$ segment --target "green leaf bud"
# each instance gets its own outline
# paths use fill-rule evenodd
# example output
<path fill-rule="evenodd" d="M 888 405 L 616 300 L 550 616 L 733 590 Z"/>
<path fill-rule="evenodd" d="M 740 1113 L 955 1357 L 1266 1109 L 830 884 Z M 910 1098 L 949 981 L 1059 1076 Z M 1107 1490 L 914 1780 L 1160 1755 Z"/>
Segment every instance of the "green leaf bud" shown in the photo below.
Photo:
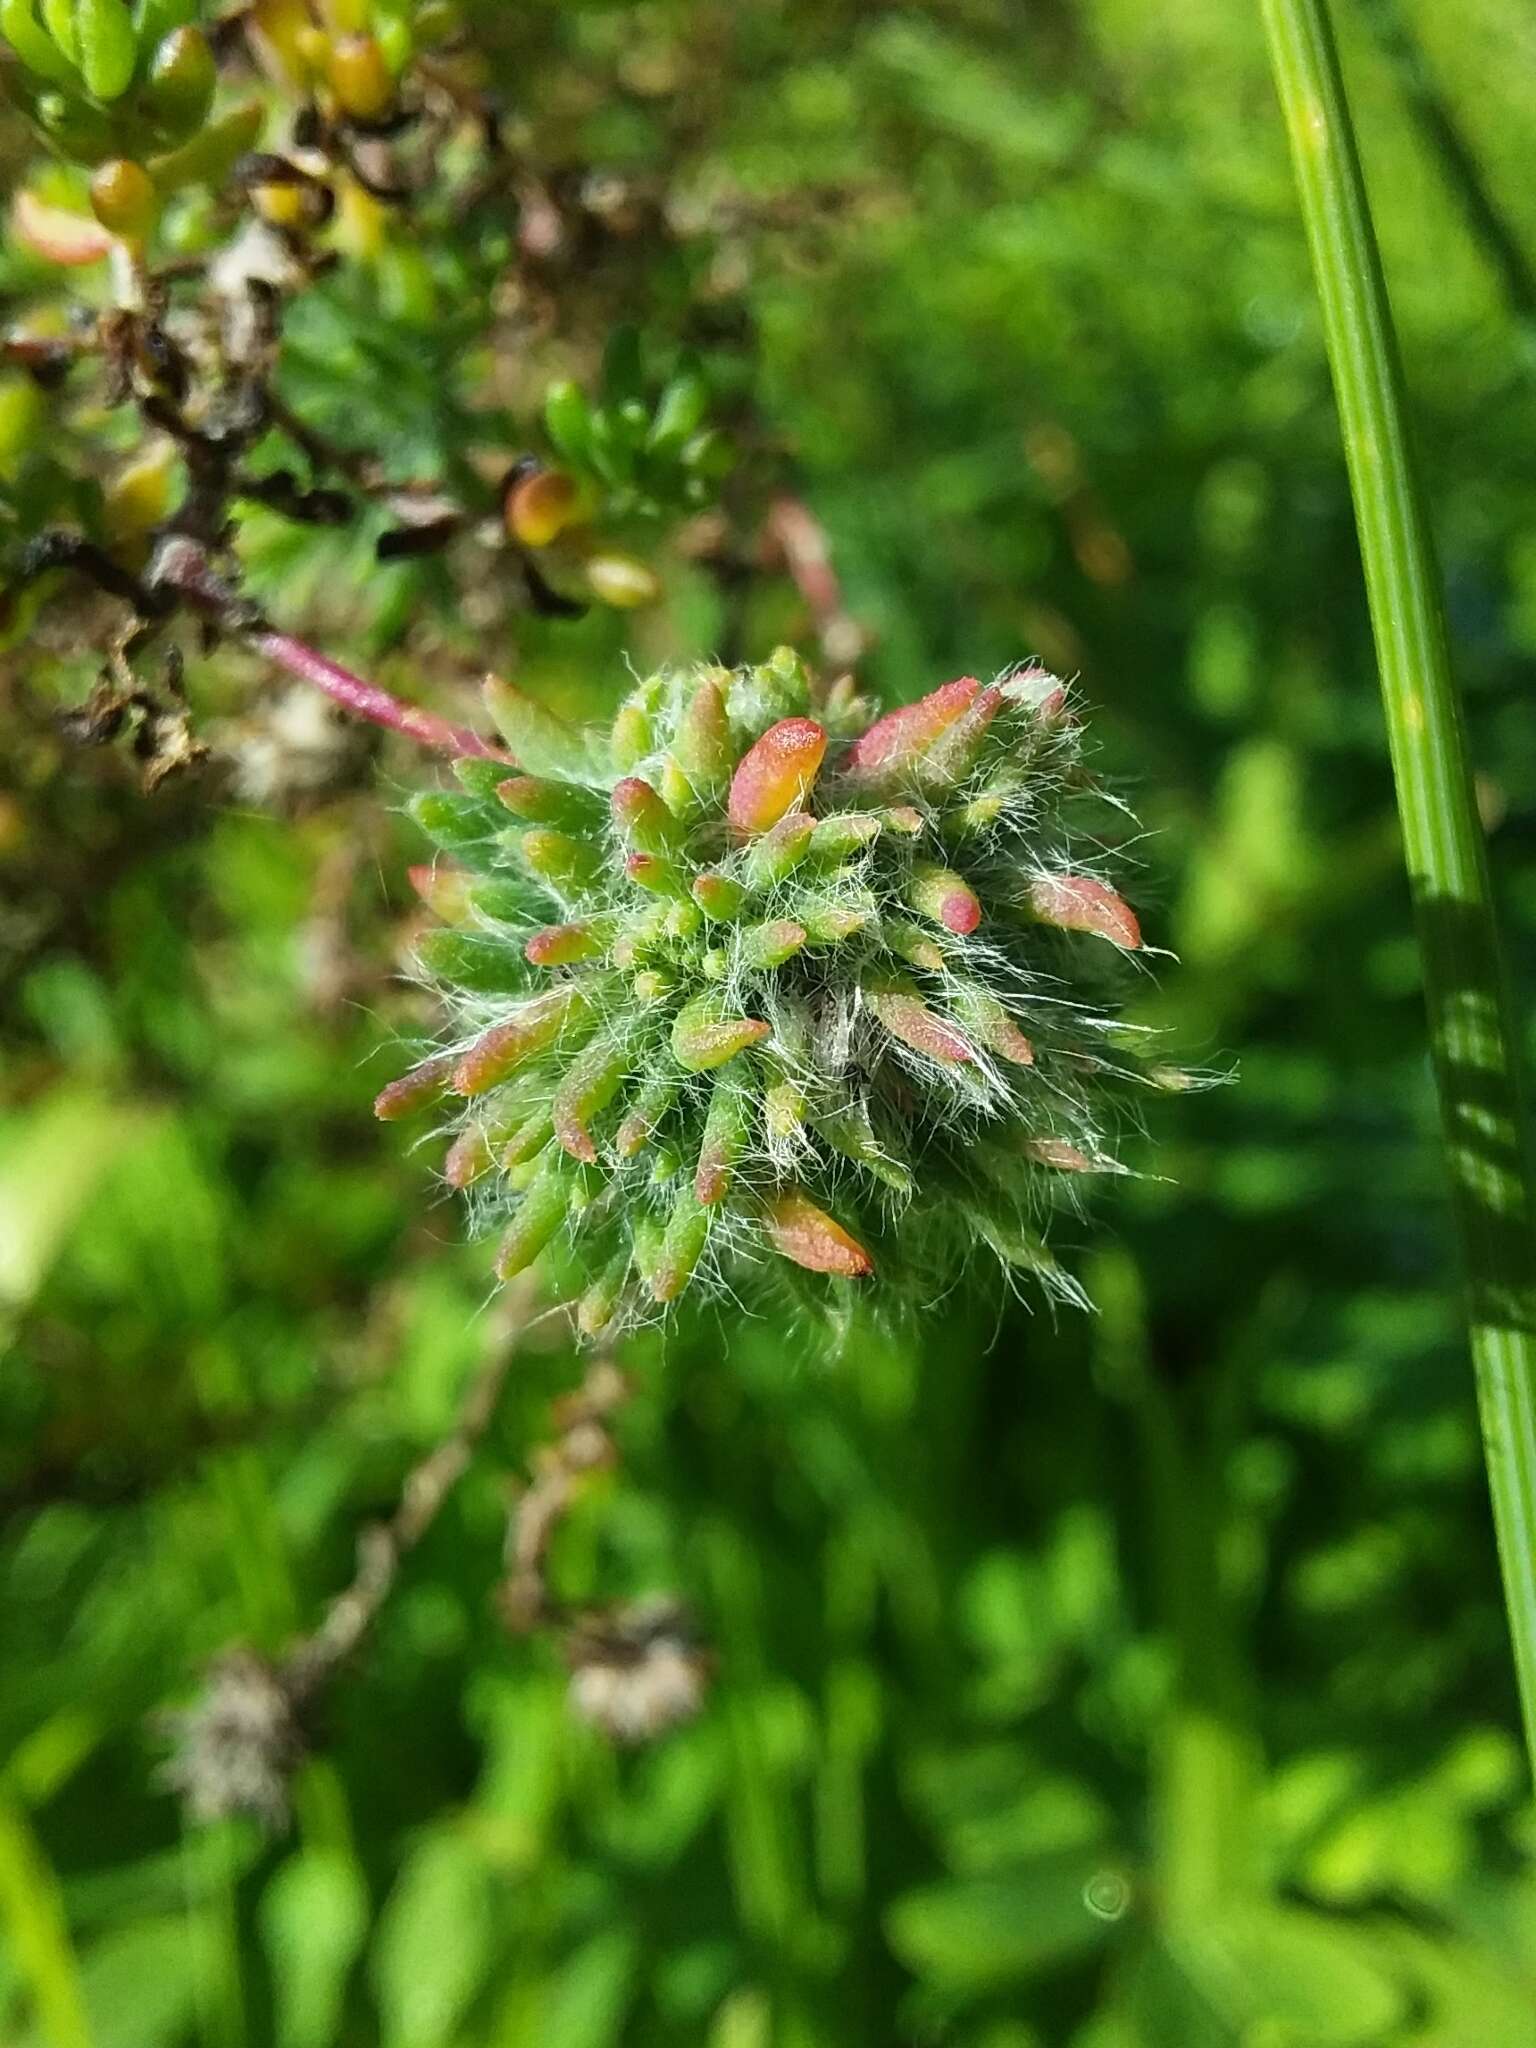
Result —
<path fill-rule="evenodd" d="M 746 893 L 742 883 L 728 876 L 710 870 L 694 877 L 691 894 L 707 918 L 719 922 L 733 922 L 740 912 Z"/>
<path fill-rule="evenodd" d="M 92 208 L 98 220 L 113 234 L 135 241 L 142 241 L 153 229 L 159 208 L 159 195 L 143 166 L 128 159 L 113 159 L 101 165 L 91 179 L 90 192 Z"/>
<path fill-rule="evenodd" d="M 138 54 L 137 35 L 125 0 L 74 0 L 73 11 L 77 47 L 66 52 L 78 64 L 88 91 L 100 102 L 113 102 L 125 92 L 132 81 Z M 50 27 L 55 10 L 50 9 Z"/>
<path fill-rule="evenodd" d="M 155 52 L 142 94 L 144 109 L 160 135 L 169 143 L 180 144 L 201 127 L 211 108 L 217 84 L 217 67 L 205 35 L 198 29 L 190 26 L 176 29 L 161 42 Z"/>
<path fill-rule="evenodd" d="M 714 1083 L 703 1128 L 694 1184 L 697 1201 L 707 1207 L 715 1206 L 727 1197 L 736 1166 L 749 1142 L 753 1112 L 753 1095 L 733 1074 L 723 1073 Z"/>
<path fill-rule="evenodd" d="M 788 919 L 775 919 L 746 928 L 741 934 L 739 946 L 741 960 L 748 968 L 765 969 L 779 967 L 807 944 L 808 933 L 805 927 Z"/>
<path fill-rule="evenodd" d="M 0 0 L 0 30 L 27 69 L 40 78 L 69 90 L 78 89 L 79 80 L 76 65 L 47 29 L 39 23 L 31 0 Z"/>
<path fill-rule="evenodd" d="M 453 852 L 463 852 L 485 845 L 498 829 L 495 817 L 480 799 L 448 792 L 434 791 L 420 794 L 411 800 L 410 813 L 417 824 L 438 846 Z"/>
<path fill-rule="evenodd" d="M 666 1304 L 676 1300 L 690 1283 L 708 1240 L 711 1220 L 711 1210 L 702 1204 L 692 1186 L 685 1186 L 678 1194 L 668 1218 L 659 1253 L 648 1276 L 651 1292 L 657 1303 Z"/>
<path fill-rule="evenodd" d="M 216 188 L 224 184 L 239 159 L 253 149 L 261 134 L 266 112 L 260 100 L 250 100 L 208 122 L 177 149 L 151 159 L 147 167 L 159 191 L 165 195 L 197 184 Z"/>
<path fill-rule="evenodd" d="M 626 1035 L 620 1028 L 602 1034 L 588 1045 L 567 1070 L 553 1097 L 552 1115 L 557 1141 L 571 1157 L 590 1163 L 596 1161 L 597 1151 L 588 1127 L 591 1121 L 614 1100 L 628 1072 L 629 1058 Z"/>
<path fill-rule="evenodd" d="M 580 468 L 590 467 L 591 458 L 591 412 L 586 398 L 578 385 L 568 380 L 552 384 L 546 394 L 544 411 L 546 431 L 557 450 Z"/>
<path fill-rule="evenodd" d="M 652 453 L 664 453 L 680 448 L 701 427 L 708 404 L 708 388 L 703 376 L 693 369 L 674 378 L 664 390 L 650 424 L 647 444 Z"/>
<path fill-rule="evenodd" d="M 601 855 L 590 844 L 569 834 L 552 829 L 536 829 L 522 834 L 518 840 L 518 849 L 523 863 L 529 873 L 549 885 L 556 894 L 580 893 L 591 886 L 600 871 Z"/>
<path fill-rule="evenodd" d="M 624 845 L 632 852 L 660 856 L 677 853 L 684 842 L 684 832 L 678 820 L 650 785 L 638 777 L 625 777 L 614 785 L 610 800 L 614 824 Z"/>
<path fill-rule="evenodd" d="M 796 812 L 782 818 L 753 843 L 746 857 L 742 872 L 746 888 L 756 892 L 768 891 L 781 884 L 808 855 L 816 821 L 806 813 Z"/>
<path fill-rule="evenodd" d="M 720 1067 L 769 1035 L 770 1026 L 764 1021 L 729 1016 L 714 991 L 705 991 L 684 1005 L 678 1013 L 671 1031 L 671 1050 L 678 1064 L 689 1072 L 704 1072 Z"/>
<path fill-rule="evenodd" d="M 445 980 L 476 994 L 519 993 L 527 984 L 527 968 L 521 958 L 495 937 L 453 929 L 440 929 L 425 933 L 417 943 L 417 958 L 422 971 L 433 978 Z"/>
<path fill-rule="evenodd" d="M 530 775 L 583 784 L 602 778 L 601 754 L 588 733 L 567 723 L 530 695 L 500 678 L 490 677 L 485 686 L 485 700 L 488 711 L 520 768 Z"/>
<path fill-rule="evenodd" d="M 496 1276 L 504 1281 L 526 1269 L 547 1246 L 566 1219 L 575 1184 L 570 1176 L 561 1171 L 559 1151 L 551 1150 L 542 1155 L 542 1165 L 522 1194 L 497 1252 Z"/>
<path fill-rule="evenodd" d="M 860 852 L 878 838 L 883 828 L 881 818 L 874 813 L 844 812 L 828 815 L 816 821 L 810 844 L 810 856 L 821 865 L 837 865 Z"/>

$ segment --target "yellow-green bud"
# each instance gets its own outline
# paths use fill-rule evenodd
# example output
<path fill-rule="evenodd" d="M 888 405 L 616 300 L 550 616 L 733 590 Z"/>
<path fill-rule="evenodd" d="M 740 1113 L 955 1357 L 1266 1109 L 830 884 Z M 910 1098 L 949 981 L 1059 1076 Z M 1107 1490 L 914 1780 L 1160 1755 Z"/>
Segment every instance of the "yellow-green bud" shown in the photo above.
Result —
<path fill-rule="evenodd" d="M 589 557 L 584 565 L 586 580 L 593 594 L 602 603 L 614 609 L 634 609 L 653 603 L 660 596 L 660 583 L 654 572 L 634 557 L 616 553 L 604 553 Z"/>
<path fill-rule="evenodd" d="M 144 239 L 151 232 L 158 214 L 159 200 L 155 186 L 145 169 L 133 160 L 119 158 L 102 164 L 92 176 L 90 190 L 92 208 L 101 224 L 116 236 L 136 241 Z"/>
<path fill-rule="evenodd" d="M 395 102 L 395 83 L 378 40 L 368 35 L 351 35 L 332 44 L 326 63 L 327 80 L 341 110 L 353 119 L 366 124 L 379 122 L 389 113 Z"/>

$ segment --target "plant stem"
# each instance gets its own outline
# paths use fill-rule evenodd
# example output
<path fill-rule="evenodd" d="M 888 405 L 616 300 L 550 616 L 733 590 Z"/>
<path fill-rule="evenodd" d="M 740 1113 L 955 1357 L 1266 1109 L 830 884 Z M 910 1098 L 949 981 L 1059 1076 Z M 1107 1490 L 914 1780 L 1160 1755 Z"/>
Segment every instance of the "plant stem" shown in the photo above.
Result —
<path fill-rule="evenodd" d="M 1439 576 L 1408 444 L 1402 378 L 1386 290 L 1325 0 L 1261 0 L 1275 82 L 1287 123 L 1339 410 L 1365 572 L 1408 872 L 1414 899 L 1435 1070 L 1465 1276 L 1482 1433 L 1528 1750 L 1536 1769 L 1536 1217 L 1513 1026 L 1457 690 L 1452 675 Z"/>
<path fill-rule="evenodd" d="M 1152 1751 L 1151 1831 L 1159 1911 L 1169 1927 L 1188 1934 L 1258 1886 L 1255 1804 L 1263 1760 L 1243 1672 L 1240 1618 L 1220 1563 L 1232 1511 L 1225 1480 L 1231 1467 L 1232 1432 L 1222 1424 L 1243 1368 L 1242 1355 L 1222 1362 L 1220 1386 L 1197 1385 L 1184 1403 L 1154 1355 L 1144 1280 L 1133 1259 L 1121 1249 L 1100 1253 L 1093 1273 L 1095 1379 L 1124 1404 L 1134 1427 L 1158 1617 L 1172 1652 L 1173 1691 L 1155 1729 Z"/>
<path fill-rule="evenodd" d="M 350 713 L 448 753 L 500 760 L 511 758 L 469 729 L 405 703 L 387 691 L 348 670 L 291 635 L 273 630 L 256 609 L 236 594 L 213 570 L 201 545 L 185 535 L 176 535 L 161 543 L 151 569 L 151 588 L 156 592 L 173 591 L 294 677 L 321 690 Z"/>
<path fill-rule="evenodd" d="M 349 671 L 289 634 L 259 629 L 247 635 L 247 644 L 296 678 L 317 687 L 350 713 L 449 753 L 505 760 L 504 751 L 480 738 L 475 732 L 397 699 L 381 687 Z"/>

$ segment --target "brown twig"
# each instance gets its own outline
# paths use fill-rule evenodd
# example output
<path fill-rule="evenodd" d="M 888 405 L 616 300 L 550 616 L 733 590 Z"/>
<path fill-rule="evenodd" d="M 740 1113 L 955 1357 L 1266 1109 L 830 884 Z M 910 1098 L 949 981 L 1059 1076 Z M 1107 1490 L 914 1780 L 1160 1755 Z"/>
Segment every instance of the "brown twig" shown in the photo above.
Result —
<path fill-rule="evenodd" d="M 497 1595 L 503 1624 L 519 1635 L 541 1628 L 555 1630 L 570 1674 L 569 1703 L 574 1715 L 622 1745 L 648 1741 L 694 1718 L 702 1708 L 715 1667 L 714 1655 L 700 1638 L 684 1602 L 667 1592 L 575 1610 L 551 1592 L 547 1559 L 558 1528 L 579 1497 L 591 1473 L 612 1469 L 619 1455 L 609 1426 L 634 1389 L 630 1380 L 610 1359 L 599 1359 L 588 1370 L 580 1386 L 553 1406 L 554 1437 L 531 1454 L 531 1481 L 510 1499 L 506 1540 L 506 1573 Z"/>
<path fill-rule="evenodd" d="M 617 1454 L 606 1424 L 632 1393 L 632 1383 L 610 1359 L 600 1359 L 589 1368 L 578 1390 L 556 1403 L 553 1417 L 557 1435 L 531 1455 L 532 1481 L 514 1496 L 509 1509 L 506 1548 L 506 1575 L 497 1597 L 505 1625 L 520 1633 L 559 1616 L 549 1594 L 546 1573 L 547 1555 L 556 1530 L 570 1507 L 585 1474 L 613 1465 Z"/>
<path fill-rule="evenodd" d="M 172 1748 L 161 1781 L 181 1795 L 192 1818 L 207 1820 L 242 1811 L 277 1832 L 291 1819 L 291 1779 L 311 1747 L 317 1697 L 362 1643 L 397 1583 L 402 1564 L 431 1528 L 494 1420 L 532 1303 L 532 1292 L 514 1292 L 508 1297 L 510 1317 L 498 1318 L 485 1358 L 471 1377 L 452 1430 L 409 1472 L 393 1515 L 362 1533 L 352 1582 L 333 1599 L 317 1627 L 275 1659 L 238 1644 L 227 1647 L 211 1664 L 198 1695 L 186 1706 L 156 1718 Z"/>
<path fill-rule="evenodd" d="M 387 1521 L 366 1528 L 359 1539 L 357 1570 L 351 1583 L 333 1599 L 318 1626 L 288 1650 L 279 1666 L 283 1685 L 297 1708 L 310 1699 L 357 1649 L 390 1595 L 403 1561 L 428 1533 L 493 1422 L 518 1348 L 516 1330 L 501 1322 L 486 1357 L 468 1383 L 453 1429 L 407 1474 L 396 1509 Z M 526 1310 L 527 1302 L 516 1296 L 516 1310 Z"/>

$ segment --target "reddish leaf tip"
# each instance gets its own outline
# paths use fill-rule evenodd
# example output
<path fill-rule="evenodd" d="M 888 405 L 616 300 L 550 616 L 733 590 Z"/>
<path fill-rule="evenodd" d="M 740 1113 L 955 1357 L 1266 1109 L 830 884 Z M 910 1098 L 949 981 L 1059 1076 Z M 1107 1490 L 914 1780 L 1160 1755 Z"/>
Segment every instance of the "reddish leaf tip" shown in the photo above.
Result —
<path fill-rule="evenodd" d="M 1068 1172 L 1087 1173 L 1102 1170 L 1099 1163 L 1069 1141 L 1050 1137 L 1026 1140 L 1023 1148 L 1027 1156 L 1040 1164 Z"/>
<path fill-rule="evenodd" d="M 950 932 L 963 936 L 976 931 L 982 919 L 982 907 L 975 893 L 966 886 L 949 889 L 940 901 L 940 920 Z"/>
<path fill-rule="evenodd" d="M 892 711 L 867 728 L 851 749 L 848 765 L 850 774 L 857 780 L 876 780 L 897 773 L 912 762 L 965 712 L 982 688 L 975 677 L 960 677 L 945 684 L 914 702 Z"/>
<path fill-rule="evenodd" d="M 769 728 L 743 756 L 732 779 L 727 806 L 730 823 L 739 833 L 761 834 L 800 806 L 815 781 L 827 748 L 827 733 L 818 723 L 806 717 L 791 717 Z"/>
<path fill-rule="evenodd" d="M 581 1163 L 595 1164 L 597 1160 L 596 1146 L 584 1123 L 572 1113 L 556 1117 L 554 1127 L 557 1140 L 567 1154 Z"/>
<path fill-rule="evenodd" d="M 869 996 L 875 1014 L 887 1032 L 910 1049 L 945 1064 L 971 1064 L 976 1058 L 975 1049 L 964 1034 L 932 1010 L 919 997 L 898 991 L 876 991 Z"/>
<path fill-rule="evenodd" d="M 1037 918 L 1060 928 L 1083 931 L 1109 940 L 1126 951 L 1139 950 L 1143 943 L 1139 922 L 1128 904 L 1111 887 L 1091 876 L 1055 875 L 1037 878 L 1030 887 L 1029 903 Z"/>
<path fill-rule="evenodd" d="M 383 1121 L 399 1120 L 436 1101 L 446 1092 L 455 1063 L 453 1054 L 440 1054 L 429 1058 L 387 1085 L 376 1097 L 373 1106 L 374 1116 Z"/>
<path fill-rule="evenodd" d="M 776 1251 L 803 1269 L 851 1278 L 864 1277 L 873 1271 L 873 1259 L 865 1247 L 799 1189 L 790 1189 L 772 1198 L 765 1212 L 764 1229 Z"/>

